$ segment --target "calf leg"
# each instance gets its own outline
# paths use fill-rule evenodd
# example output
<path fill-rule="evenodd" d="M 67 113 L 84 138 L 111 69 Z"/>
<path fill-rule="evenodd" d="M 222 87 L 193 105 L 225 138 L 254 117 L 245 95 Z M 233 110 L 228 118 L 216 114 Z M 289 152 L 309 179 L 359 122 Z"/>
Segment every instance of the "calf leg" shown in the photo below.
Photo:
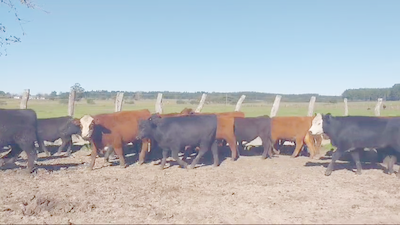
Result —
<path fill-rule="evenodd" d="M 168 156 L 168 149 L 163 149 L 162 151 L 162 155 L 163 157 L 160 165 L 160 169 L 164 169 L 166 162 L 166 160 Z"/>
<path fill-rule="evenodd" d="M 322 143 L 322 135 L 317 135 L 312 139 L 314 139 L 315 147 L 315 155 L 319 155 L 320 154 L 320 150 Z"/>
<path fill-rule="evenodd" d="M 27 155 L 27 170 L 29 173 L 33 172 L 34 168 L 35 161 L 37 158 L 37 152 L 35 149 L 34 142 L 25 142 L 21 143 L 17 143 L 19 147 L 15 146 L 17 148 L 15 152 L 14 153 L 14 158 L 20 154 L 16 155 L 16 153 L 21 153 L 21 150 L 25 151 L 25 152 Z"/>
<path fill-rule="evenodd" d="M 357 171 L 356 170 L 356 174 L 361 175 L 362 171 L 362 168 L 360 160 L 359 151 L 359 150 L 363 150 L 361 149 L 356 149 L 352 151 L 351 150 L 351 155 L 355 163 Z"/>
<path fill-rule="evenodd" d="M 113 146 L 114 148 L 114 150 L 117 156 L 119 157 L 120 167 L 124 168 L 126 167 L 125 158 L 124 156 L 122 144 L 120 140 L 116 141 L 115 141 Z"/>
<path fill-rule="evenodd" d="M 104 159 L 106 163 L 107 162 L 108 163 L 109 162 L 109 158 L 112 153 L 113 155 L 114 149 L 112 146 L 107 146 L 104 148 L 106 151 L 104 155 Z"/>
<path fill-rule="evenodd" d="M 68 146 L 67 149 L 66 154 L 67 156 L 71 156 L 72 152 L 72 147 L 73 145 L 72 138 L 71 138 L 68 143 L 67 146 Z"/>
<path fill-rule="evenodd" d="M 296 144 L 295 142 L 296 147 L 292 155 L 291 154 L 291 158 L 297 157 L 300 152 L 301 149 L 303 145 L 303 139 L 301 138 L 297 138 L 296 140 Z"/>
<path fill-rule="evenodd" d="M 331 161 L 328 166 L 326 170 L 325 175 L 327 176 L 331 175 L 331 174 L 333 170 L 335 161 L 339 159 L 341 157 L 342 153 L 342 152 L 338 147 L 334 153 L 333 153 Z"/>
<path fill-rule="evenodd" d="M 179 150 L 181 149 L 177 148 L 173 148 L 172 150 L 171 148 L 172 156 L 176 161 L 179 165 L 186 169 L 188 165 L 188 164 L 179 158 Z"/>
<path fill-rule="evenodd" d="M 27 169 L 29 173 L 32 173 L 34 170 L 35 161 L 37 158 L 37 153 L 35 149 L 34 148 L 34 144 L 32 143 L 33 144 L 29 144 L 23 145 L 21 146 L 24 151 L 26 152 L 27 156 Z"/>
<path fill-rule="evenodd" d="M 72 140 L 70 136 L 69 138 L 67 137 L 62 137 L 61 140 L 62 138 L 62 143 L 55 154 L 56 155 L 60 155 L 64 149 L 66 145 L 68 145 L 70 140 Z"/>
<path fill-rule="evenodd" d="M 308 133 L 307 133 L 304 139 L 304 141 L 307 146 L 309 150 L 310 156 L 309 156 L 312 160 L 315 155 L 316 155 L 316 151 L 315 144 L 313 136 Z"/>
<path fill-rule="evenodd" d="M 197 155 L 189 167 L 189 169 L 193 169 L 197 163 L 198 163 L 200 159 L 205 153 L 206 151 L 207 153 L 208 148 L 204 147 L 205 146 L 200 146 L 200 149 Z M 218 155 L 218 152 L 217 153 Z"/>
<path fill-rule="evenodd" d="M 141 152 L 140 152 L 138 164 L 141 165 L 143 164 L 145 160 L 146 152 L 148 152 L 151 145 L 150 144 L 150 139 L 142 139 L 142 145 Z"/>
<path fill-rule="evenodd" d="M 11 144 L 11 151 L 7 154 L 1 158 L 0 159 L 0 166 L 5 166 L 3 165 L 15 163 L 16 159 L 20 154 L 23 150 L 17 145 L 13 144 L 12 146 Z"/>
<path fill-rule="evenodd" d="M 218 145 L 216 141 L 213 141 L 215 142 L 211 145 L 211 149 L 213 156 L 214 162 L 213 166 L 215 167 L 219 166 L 219 160 L 218 149 Z"/>
<path fill-rule="evenodd" d="M 262 155 L 262 159 L 266 159 L 267 157 L 272 158 L 273 152 L 272 154 L 272 150 L 271 141 L 267 139 L 263 139 L 262 142 L 263 142 L 263 146 L 264 150 Z"/>
<path fill-rule="evenodd" d="M 384 158 L 383 163 L 386 164 L 387 168 L 386 173 L 390 175 L 394 173 L 394 167 L 393 169 L 395 162 L 396 164 L 397 158 L 395 155 L 388 155 Z"/>
<path fill-rule="evenodd" d="M 46 147 L 44 143 L 44 140 L 43 140 L 39 138 L 38 138 L 37 142 L 39 146 L 40 149 L 44 152 L 45 152 L 46 156 L 51 156 L 51 154 Z"/>
<path fill-rule="evenodd" d="M 234 137 L 229 137 L 225 138 L 226 141 L 229 145 L 231 152 L 231 160 L 234 161 L 237 159 L 237 153 L 238 153 L 237 149 L 237 145 L 236 138 Z"/>
<path fill-rule="evenodd" d="M 98 153 L 98 148 L 95 143 L 91 140 L 91 146 L 92 150 L 91 155 L 91 160 L 89 166 L 87 168 L 90 170 L 92 170 L 94 166 L 96 157 L 97 157 Z"/>

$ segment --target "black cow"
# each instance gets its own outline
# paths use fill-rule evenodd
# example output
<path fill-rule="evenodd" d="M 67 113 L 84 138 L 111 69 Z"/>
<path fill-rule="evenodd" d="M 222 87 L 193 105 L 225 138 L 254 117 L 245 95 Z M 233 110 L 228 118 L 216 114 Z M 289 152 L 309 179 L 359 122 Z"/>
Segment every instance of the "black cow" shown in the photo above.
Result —
<path fill-rule="evenodd" d="M 74 119 L 68 115 L 63 117 L 49 118 L 42 119 L 38 119 L 37 123 L 38 135 L 38 143 L 41 149 L 50 157 L 50 153 L 44 145 L 44 141 L 48 141 L 53 142 L 61 137 L 62 143 L 55 155 L 59 155 L 63 151 L 66 146 L 68 146 L 66 154 L 70 157 L 72 150 L 71 151 L 72 143 L 72 136 L 70 135 L 77 134 L 81 134 L 80 124 L 78 119 Z"/>
<path fill-rule="evenodd" d="M 11 151 L 5 156 L 0 159 L 0 166 L 4 166 L 5 164 L 9 164 L 14 163 L 19 154 L 23 151 L 27 154 L 28 160 L 27 168 L 29 172 L 32 172 L 34 168 L 34 163 L 37 157 L 37 153 L 35 149 L 35 141 L 37 141 L 37 116 L 34 110 L 28 109 L 0 109 L 0 147 L 2 148 L 5 146 L 11 146 Z"/>
<path fill-rule="evenodd" d="M 351 151 L 351 155 L 357 167 L 357 174 L 361 174 L 362 167 L 361 166 L 359 154 L 359 150 L 365 148 L 376 149 L 378 152 L 380 149 L 391 148 L 399 152 L 400 152 L 400 118 L 393 117 L 391 118 L 376 117 L 360 116 L 356 116 L 334 117 L 329 113 L 325 115 L 319 114 L 318 113 L 312 122 L 312 127 L 308 130 L 314 135 L 325 133 L 330 138 L 332 145 L 337 147 L 336 151 L 332 154 L 332 159 L 325 173 L 328 177 L 332 172 L 335 161 L 339 159 L 342 154 L 346 151 Z M 400 178 L 400 172 L 396 175 Z"/>
<path fill-rule="evenodd" d="M 272 151 L 271 128 L 271 120 L 269 116 L 260 116 L 258 117 L 235 118 L 235 124 L 234 122 L 235 130 L 235 134 L 236 138 L 240 146 L 243 141 L 249 142 L 253 140 L 258 137 L 261 137 L 262 143 L 264 150 L 262 157 L 264 159 L 268 157 L 272 158 Z"/>
<path fill-rule="evenodd" d="M 147 138 L 154 139 L 162 150 L 163 158 L 161 164 L 161 168 L 164 168 L 167 158 L 168 150 L 171 150 L 172 156 L 182 167 L 191 169 L 196 165 L 205 152 L 211 148 L 214 159 L 214 166 L 218 166 L 219 164 L 217 143 L 216 141 L 217 119 L 216 115 L 194 115 L 179 117 L 170 117 L 160 118 L 157 114 L 153 114 L 148 120 L 140 121 L 138 139 Z M 178 157 L 179 152 L 185 149 L 185 146 L 200 147 L 199 153 L 193 161 L 190 166 Z"/>

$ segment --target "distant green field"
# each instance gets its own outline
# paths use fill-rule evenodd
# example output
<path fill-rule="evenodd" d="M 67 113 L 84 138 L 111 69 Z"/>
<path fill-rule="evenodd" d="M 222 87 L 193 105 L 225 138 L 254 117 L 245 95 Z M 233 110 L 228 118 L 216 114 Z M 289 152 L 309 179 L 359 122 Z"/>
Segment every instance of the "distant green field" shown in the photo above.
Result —
<path fill-rule="evenodd" d="M 29 100 L 28 107 L 36 111 L 39 118 L 47 118 L 67 115 L 67 104 L 62 104 L 58 101 L 44 100 Z M 95 100 L 95 104 L 88 104 L 83 100 L 75 104 L 75 117 L 80 117 L 86 114 L 92 114 L 109 113 L 114 111 L 114 101 L 110 100 Z M 303 116 L 307 115 L 308 103 L 291 103 L 282 101 L 277 116 Z M 258 104 L 246 103 L 244 102 L 240 110 L 250 117 L 270 114 L 272 103 L 256 103 Z M 349 102 L 349 115 L 368 115 L 373 116 L 376 102 Z M 344 103 L 325 103 L 316 101 L 314 112 L 327 113 L 329 112 L 336 116 L 340 116 L 344 114 Z M 148 109 L 152 112 L 155 112 L 155 100 L 145 100 L 141 101 L 135 101 L 135 104 L 123 104 L 123 110 L 131 110 Z M 196 109 L 197 105 L 185 104 L 176 104 L 176 100 L 163 100 L 164 113 L 180 112 L 185 107 Z M 400 116 L 400 102 L 384 102 L 386 109 L 381 109 L 381 116 Z M 233 111 L 236 105 L 214 104 L 206 104 L 203 108 L 202 112 L 220 112 Z M 0 108 L 19 108 L 20 99 L 0 99 Z"/>

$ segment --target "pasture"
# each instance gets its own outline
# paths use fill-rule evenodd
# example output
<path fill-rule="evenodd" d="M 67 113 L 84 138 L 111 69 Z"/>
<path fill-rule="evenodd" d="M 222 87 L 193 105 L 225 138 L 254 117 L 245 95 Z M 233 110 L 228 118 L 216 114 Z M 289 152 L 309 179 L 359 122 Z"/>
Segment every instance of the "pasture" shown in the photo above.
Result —
<path fill-rule="evenodd" d="M 169 160 L 169 168 L 160 171 L 158 164 L 162 153 L 151 151 L 144 165 L 137 165 L 137 151 L 133 146 L 126 151 L 128 168 L 106 165 L 102 158 L 97 158 L 94 171 L 88 171 L 84 168 L 90 160 L 90 151 L 78 145 L 74 147 L 73 157 L 47 157 L 41 152 L 37 161 L 37 174 L 28 175 L 22 168 L 5 168 L 0 171 L 0 223 L 78 223 L 176 223 L 193 224 L 216 223 L 238 223 L 242 224 L 257 223 L 340 223 L 387 224 L 400 223 L 400 192 L 400 181 L 393 175 L 384 174 L 382 164 L 373 165 L 369 163 L 373 156 L 371 152 L 363 156 L 363 174 L 359 176 L 354 173 L 355 167 L 351 160 L 338 161 L 331 176 L 324 176 L 325 170 L 330 161 L 330 147 L 321 149 L 324 158 L 310 160 L 305 152 L 295 159 L 289 157 L 294 147 L 286 146 L 279 156 L 272 159 L 261 160 L 261 148 L 253 148 L 249 151 L 241 150 L 239 159 L 234 162 L 229 160 L 230 152 L 226 147 L 219 150 L 221 166 L 213 169 L 211 152 L 207 152 L 201 161 L 202 165 L 193 170 L 180 169 L 171 157 Z M 29 100 L 28 107 L 34 109 L 40 118 L 63 116 L 67 114 L 67 105 L 57 101 Z M 80 117 L 85 114 L 113 113 L 114 107 L 113 101 L 95 101 L 95 104 L 87 104 L 86 101 L 77 102 L 75 108 L 75 117 Z M 308 103 L 287 103 L 282 99 L 277 116 L 303 116 L 307 114 Z M 249 104 L 244 101 L 241 110 L 248 116 L 269 115 L 273 103 Z M 375 102 L 349 102 L 349 115 L 374 115 Z M 317 101 L 313 112 L 330 113 L 340 116 L 344 113 L 344 103 L 322 103 Z M 194 108 L 198 105 L 176 104 L 175 100 L 164 99 L 163 104 L 165 113 L 177 112 L 186 107 Z M 400 102 L 384 102 L 386 108 L 381 110 L 381 116 L 400 116 Z M 154 101 L 138 101 L 133 104 L 123 104 L 123 110 L 134 110 L 147 108 L 154 113 Z M 224 105 L 206 104 L 201 112 L 216 112 L 233 111 L 235 105 Z M 19 100 L 7 100 L 3 108 L 19 108 Z M 26 165 L 24 152 L 16 164 Z M 55 151 L 57 147 L 48 149 Z M 395 166 L 396 171 L 400 168 Z"/>
<path fill-rule="evenodd" d="M 30 99 L 28 103 L 28 108 L 35 110 L 39 118 L 47 118 L 67 115 L 68 108 L 68 104 L 62 104 L 58 101 L 42 100 L 36 100 Z M 88 104 L 84 99 L 75 103 L 75 117 L 80 117 L 86 114 L 92 114 L 109 113 L 114 112 L 114 100 L 94 100 L 95 104 Z M 307 115 L 308 103 L 304 102 L 300 103 L 286 102 L 282 98 L 277 116 L 303 116 Z M 246 99 L 241 107 L 241 111 L 245 113 L 247 117 L 265 115 L 269 115 L 272 107 L 272 102 L 256 103 L 246 103 Z M 376 102 L 373 101 L 369 102 L 348 102 L 349 115 L 361 115 L 374 116 L 374 110 Z M 313 112 L 325 113 L 329 112 L 336 116 L 340 116 L 344 114 L 344 102 L 333 103 L 319 102 L 317 98 Z M 140 101 L 135 101 L 135 104 L 123 103 L 123 110 L 130 110 L 149 109 L 153 114 L 155 111 L 155 100 L 144 100 Z M 163 107 L 164 113 L 180 112 L 184 107 L 196 109 L 197 105 L 191 104 L 176 104 L 176 100 L 163 99 Z M 387 107 L 381 110 L 381 116 L 400 116 L 400 102 L 388 101 L 383 104 Z M 234 111 L 235 105 L 216 104 L 205 104 L 201 112 L 219 112 Z M 16 99 L 0 99 L 3 103 L 0 107 L 8 109 L 19 108 L 20 100 Z"/>

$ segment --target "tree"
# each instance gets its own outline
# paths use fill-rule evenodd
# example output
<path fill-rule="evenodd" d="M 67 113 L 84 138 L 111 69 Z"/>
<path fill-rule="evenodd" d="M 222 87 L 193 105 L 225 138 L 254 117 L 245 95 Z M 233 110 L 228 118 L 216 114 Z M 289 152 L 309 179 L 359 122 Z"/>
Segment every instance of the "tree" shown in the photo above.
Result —
<path fill-rule="evenodd" d="M 22 25 L 22 22 L 27 22 L 20 18 L 19 14 L 17 10 L 17 5 L 22 5 L 25 7 L 32 9 L 39 9 L 47 13 L 49 13 L 34 4 L 33 4 L 32 0 L 19 0 L 19 4 L 17 0 L 0 0 L 0 6 L 2 7 L 6 7 L 10 9 L 8 12 L 14 15 L 21 29 L 22 35 L 22 36 L 26 35 Z M 7 28 L 5 24 L 0 23 L 0 57 L 3 55 L 7 56 L 7 51 L 6 46 L 15 43 L 21 42 L 21 39 L 18 34 L 12 34 L 8 33 Z"/>
<path fill-rule="evenodd" d="M 71 85 L 71 89 L 75 90 L 76 93 L 75 98 L 76 101 L 80 101 L 83 98 L 85 90 L 84 89 L 79 83 L 75 83 L 72 87 Z"/>

